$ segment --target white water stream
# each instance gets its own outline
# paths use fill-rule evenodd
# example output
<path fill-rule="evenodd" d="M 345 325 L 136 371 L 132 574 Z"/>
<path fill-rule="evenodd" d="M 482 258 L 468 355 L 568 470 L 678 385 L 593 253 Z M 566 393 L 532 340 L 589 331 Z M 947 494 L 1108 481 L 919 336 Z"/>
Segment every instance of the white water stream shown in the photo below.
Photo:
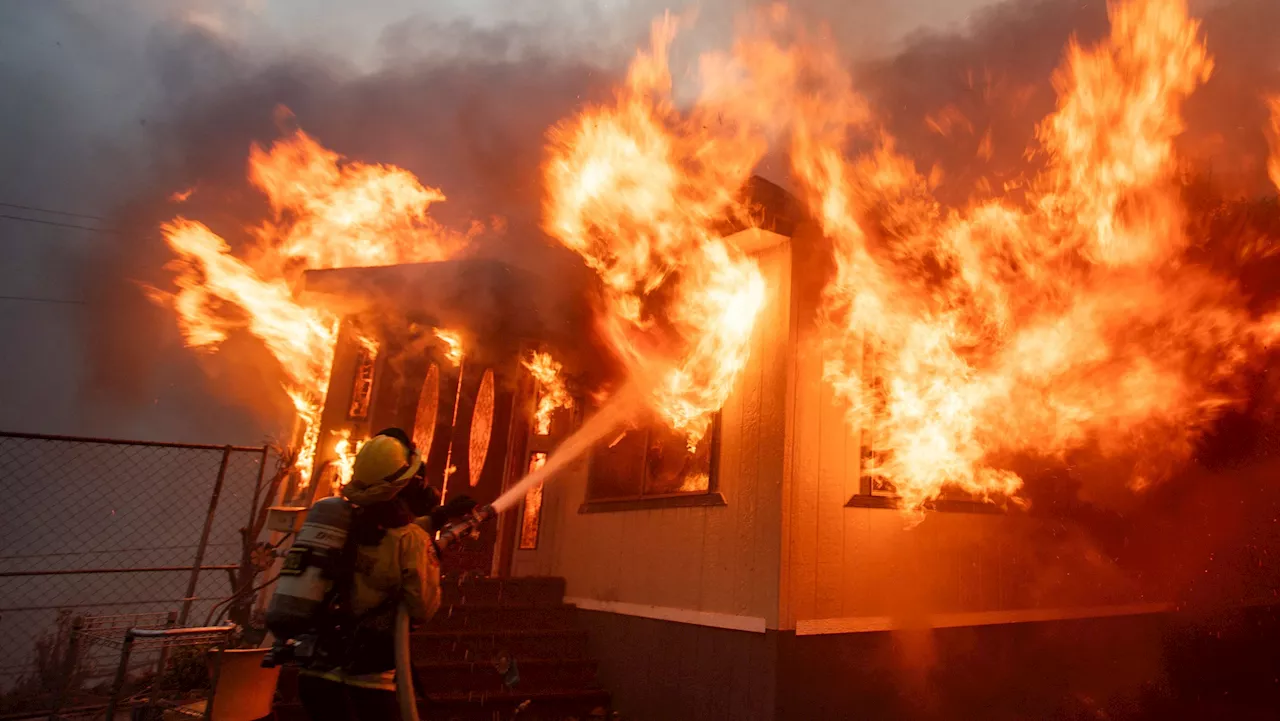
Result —
<path fill-rule="evenodd" d="M 617 393 L 576 431 L 561 443 L 542 466 L 526 476 L 510 488 L 491 504 L 494 510 L 499 513 L 509 509 L 524 499 L 528 490 L 539 483 L 548 480 L 590 450 L 592 446 L 627 420 L 635 410 L 639 401 L 639 394 L 633 386 L 627 386 Z"/>

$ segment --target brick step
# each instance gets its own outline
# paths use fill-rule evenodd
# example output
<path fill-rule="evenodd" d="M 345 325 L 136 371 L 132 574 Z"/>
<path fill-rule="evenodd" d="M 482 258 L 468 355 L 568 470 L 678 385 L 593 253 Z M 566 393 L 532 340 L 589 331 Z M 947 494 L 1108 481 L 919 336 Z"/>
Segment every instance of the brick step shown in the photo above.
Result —
<path fill-rule="evenodd" d="M 424 632 L 473 630 L 480 631 L 531 630 L 535 629 L 552 630 L 562 630 L 574 628 L 576 608 L 568 605 L 500 606 L 478 606 L 463 604 L 442 607 L 424 628 Z"/>
<path fill-rule="evenodd" d="M 504 651 L 521 661 L 525 659 L 550 659 L 583 660 L 587 658 L 587 636 L 585 631 L 573 629 L 481 631 L 427 631 L 415 633 L 412 639 L 412 653 L 415 664 L 436 661 L 490 661 L 500 652 Z"/>
<path fill-rule="evenodd" d="M 431 694 L 419 703 L 420 714 L 423 719 L 446 721 L 491 721 L 495 718 L 509 719 L 513 716 L 521 721 L 567 721 L 572 718 L 581 721 L 607 720 L 611 700 L 608 692 L 601 690 L 553 690 L 534 692 L 515 691 L 500 693 L 463 693 Z"/>
<path fill-rule="evenodd" d="M 414 663 L 415 687 L 420 694 L 428 695 L 439 693 L 498 693 L 507 689 L 504 675 L 492 662 L 484 661 L 466 662 L 440 662 Z M 528 693 L 547 690 L 600 690 L 596 674 L 597 663 L 587 660 L 529 659 L 517 660 L 518 681 L 509 689 L 514 693 Z"/>
<path fill-rule="evenodd" d="M 498 579 L 466 577 L 450 577 L 442 580 L 442 606 L 459 606 L 464 605 L 481 607 L 506 606 L 563 606 L 565 583 L 563 578 L 541 577 L 529 577 Z"/>

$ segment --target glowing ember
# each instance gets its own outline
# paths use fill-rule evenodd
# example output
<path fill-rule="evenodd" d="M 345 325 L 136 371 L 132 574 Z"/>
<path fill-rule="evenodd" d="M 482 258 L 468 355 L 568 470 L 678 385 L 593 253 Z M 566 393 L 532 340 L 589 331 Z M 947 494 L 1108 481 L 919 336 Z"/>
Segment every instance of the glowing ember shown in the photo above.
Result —
<path fill-rule="evenodd" d="M 534 415 L 535 434 L 548 435 L 551 429 L 552 418 L 555 411 L 562 408 L 569 409 L 573 407 L 573 400 L 567 390 L 564 380 L 561 376 L 562 365 L 553 359 L 549 353 L 541 352 L 534 352 L 529 359 L 521 363 L 539 383 L 538 399 Z"/>
<path fill-rule="evenodd" d="M 181 191 L 177 191 L 171 194 L 168 198 L 171 202 L 178 203 L 182 203 L 188 200 L 194 192 L 194 188 L 188 188 Z"/>
<path fill-rule="evenodd" d="M 613 104 L 591 108 L 554 130 L 545 175 L 547 195 L 544 224 L 546 231 L 580 256 L 598 273 L 606 292 L 602 331 L 632 375 L 648 390 L 650 403 L 672 428 L 687 433 L 691 449 L 709 428 L 710 415 L 722 406 L 746 361 L 751 330 L 765 297 L 764 281 L 755 263 L 722 241 L 716 225 L 744 211 L 738 204 L 739 192 L 764 149 L 764 140 L 717 116 L 718 107 L 705 103 L 682 117 L 672 103 L 667 51 L 677 26 L 670 16 L 654 24 L 651 49 L 637 55 Z"/>
<path fill-rule="evenodd" d="M 470 238 L 442 229 L 427 216 L 428 206 L 445 198 L 438 190 L 423 187 L 410 173 L 395 167 L 348 162 L 300 131 L 265 150 L 255 146 L 250 151 L 249 178 L 265 194 L 276 217 L 251 230 L 257 242 L 237 258 L 224 240 L 202 224 L 180 218 L 162 226 L 165 239 L 179 257 L 168 266 L 177 273 L 175 294 L 149 289 L 151 297 L 174 307 L 188 346 L 212 350 L 234 329 L 243 329 L 262 340 L 284 371 L 284 387 L 297 411 L 299 453 L 297 465 L 303 485 L 307 484 L 317 451 L 320 415 L 328 388 L 339 317 L 327 309 L 300 305 L 292 291 L 305 269 L 377 265 L 446 259 Z M 372 339 L 358 338 L 370 354 L 377 353 Z"/>
<path fill-rule="evenodd" d="M 448 348 L 446 354 L 446 358 L 456 366 L 462 362 L 463 356 L 463 349 L 461 336 L 457 332 L 441 329 L 434 329 L 435 336 L 446 344 Z"/>
<path fill-rule="evenodd" d="M 1277 189 L 1280 189 L 1280 94 L 1270 99 L 1269 104 L 1271 112 L 1271 130 L 1270 134 L 1271 148 L 1271 155 L 1269 163 L 1269 170 L 1270 176 Z"/>
<path fill-rule="evenodd" d="M 1240 395 L 1229 383 L 1249 363 L 1263 334 L 1230 280 L 1182 259 L 1187 244 L 1175 175 L 1174 138 L 1182 131 L 1180 104 L 1210 74 L 1211 60 L 1181 0 L 1140 0 L 1111 6 L 1112 37 L 1089 51 L 1072 44 L 1056 82 L 1059 109 L 1040 126 L 1038 135 L 1048 162 L 1028 194 L 947 212 L 930 195 L 928 182 L 884 137 L 876 151 L 850 162 L 842 154 L 848 134 L 863 127 L 862 106 L 830 45 L 782 47 L 763 38 L 739 45 L 738 60 L 752 75 L 759 105 L 784 114 L 792 129 L 792 164 L 805 200 L 833 243 L 835 274 L 823 294 L 820 322 L 825 377 L 849 407 L 849 422 L 861 428 L 874 416 L 879 460 L 866 472 L 892 483 L 908 508 L 918 508 L 950 486 L 981 496 L 1015 493 L 1023 480 L 1008 467 L 1019 456 L 1059 457 L 1084 447 L 1135 461 L 1131 485 L 1138 489 L 1189 456 L 1195 437 Z"/>

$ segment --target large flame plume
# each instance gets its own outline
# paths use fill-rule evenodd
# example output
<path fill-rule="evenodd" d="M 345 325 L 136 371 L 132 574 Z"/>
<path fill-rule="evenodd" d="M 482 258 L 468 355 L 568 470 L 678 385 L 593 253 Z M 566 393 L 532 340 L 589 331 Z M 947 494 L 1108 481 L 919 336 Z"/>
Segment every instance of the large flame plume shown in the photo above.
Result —
<path fill-rule="evenodd" d="M 868 471 L 891 482 L 908 508 L 918 508 L 952 486 L 981 497 L 1016 493 L 1023 480 L 1009 468 L 1018 456 L 1058 457 L 1085 448 L 1136 460 L 1131 484 L 1140 488 L 1189 456 L 1196 436 L 1243 394 L 1232 383 L 1258 354 L 1270 322 L 1252 319 L 1234 281 L 1189 262 L 1173 141 L 1182 130 L 1181 104 L 1212 72 L 1205 42 L 1182 0 L 1135 0 L 1110 6 L 1111 36 L 1091 49 L 1072 43 L 1055 79 L 1059 107 L 1037 129 L 1043 168 L 1027 189 L 953 210 L 942 206 L 930 194 L 930 181 L 894 149 L 893 139 L 875 132 L 830 44 L 786 32 L 786 12 L 775 8 L 764 27 L 738 45 L 731 63 L 746 69 L 756 122 L 790 126 L 792 164 L 803 198 L 831 241 L 836 270 L 824 292 L 819 321 L 826 379 L 848 405 L 851 424 L 874 429 L 879 452 Z M 874 139 L 876 149 L 851 159 L 845 156 L 851 141 Z"/>
<path fill-rule="evenodd" d="M 356 267 L 445 260 L 463 247 L 477 228 L 459 234 L 441 227 L 427 215 L 431 204 L 445 200 L 441 191 L 423 186 L 410 172 L 393 166 L 350 162 L 299 130 L 264 150 L 255 144 L 250 151 L 248 174 L 251 183 L 267 196 L 273 217 L 248 230 L 255 241 L 236 255 L 225 240 L 203 224 L 180 217 L 162 226 L 163 237 L 178 257 L 168 265 L 176 272 L 174 293 L 151 290 L 152 297 L 173 306 L 188 346 L 214 351 L 233 329 L 242 329 L 260 339 L 282 367 L 284 388 L 297 412 L 298 469 L 303 485 L 307 484 L 320 441 L 320 415 L 325 403 L 340 318 L 333 310 L 301 304 L 294 292 L 304 270 L 316 268 Z M 349 456 L 354 445 L 344 436 L 337 439 L 340 456 Z M 375 340 L 361 337 L 368 348 L 376 348 Z"/>
<path fill-rule="evenodd" d="M 739 192 L 766 146 L 762 138 L 731 122 L 717 122 L 715 106 L 703 103 L 682 115 L 672 101 L 667 52 L 679 23 L 669 15 L 654 24 L 651 48 L 638 54 L 612 104 L 591 108 L 553 130 L 546 169 L 545 231 L 578 254 L 599 274 L 605 293 L 600 327 L 631 375 L 649 390 L 650 405 L 673 429 L 686 433 L 691 449 L 706 434 L 712 414 L 721 407 L 746 362 L 753 325 L 766 297 L 763 279 L 756 264 L 722 239 L 723 221 L 743 213 Z"/>

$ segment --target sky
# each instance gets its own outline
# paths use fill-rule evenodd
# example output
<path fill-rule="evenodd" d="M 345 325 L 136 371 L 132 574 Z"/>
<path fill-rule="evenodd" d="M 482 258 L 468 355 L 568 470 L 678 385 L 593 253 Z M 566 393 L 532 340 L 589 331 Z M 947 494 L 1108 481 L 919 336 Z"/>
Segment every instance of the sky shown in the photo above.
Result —
<path fill-rule="evenodd" d="M 97 266 L 95 249 L 121 240 L 109 228 L 117 208 L 132 201 L 158 174 L 153 135 L 182 105 L 275 62 L 295 57 L 315 58 L 345 77 L 357 77 L 427 58 L 438 64 L 457 58 L 514 59 L 533 50 L 614 68 L 627 59 L 666 5 L 654 0 L 562 0 L 516 3 L 493 0 L 380 0 L 376 2 L 265 0 L 115 0 L 107 4 L 85 0 L 15 1 L 0 3 L 0 87 L 6 88 L 0 117 L 0 214 L 29 219 L 0 218 L 0 339 L 0 418 L 0 430 L 219 443 L 260 443 L 269 429 L 205 383 L 194 383 L 195 363 L 152 366 L 143 385 L 151 398 L 132 401 L 128 409 L 92 400 L 90 323 L 102 323 L 102 312 L 88 313 L 87 279 L 111 269 Z M 851 57 L 884 54 L 915 31 L 961 29 L 989 0 L 860 0 L 838 3 L 835 13 L 812 0 L 798 0 L 794 9 L 830 20 Z M 725 42 L 740 0 L 708 0 L 696 9 L 696 25 L 683 39 L 686 53 Z M 192 27 L 218 40 L 207 49 L 186 47 Z M 158 347 L 174 345 L 173 334 L 155 341 Z"/>

